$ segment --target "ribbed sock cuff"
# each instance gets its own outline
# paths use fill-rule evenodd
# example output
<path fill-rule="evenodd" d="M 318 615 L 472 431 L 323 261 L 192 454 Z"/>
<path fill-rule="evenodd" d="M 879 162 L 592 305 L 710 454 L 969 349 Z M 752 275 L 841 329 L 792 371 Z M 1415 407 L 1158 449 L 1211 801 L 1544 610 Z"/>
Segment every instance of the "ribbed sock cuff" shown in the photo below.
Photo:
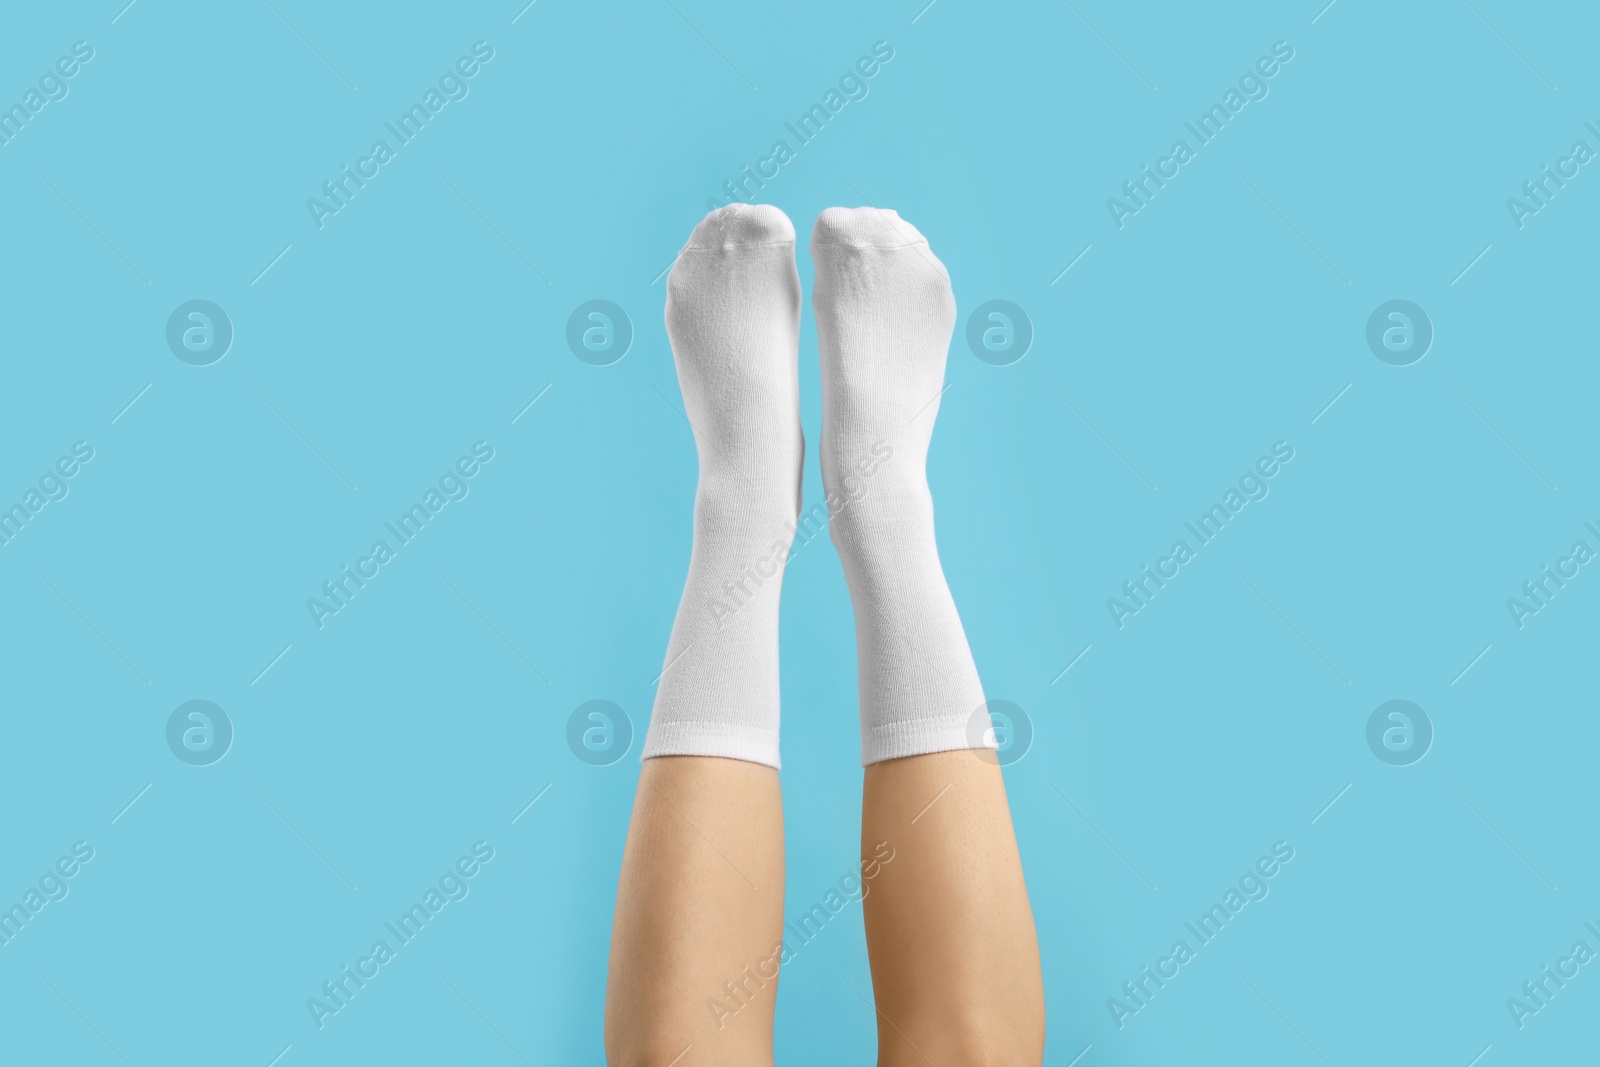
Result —
<path fill-rule="evenodd" d="M 862 765 L 866 766 L 886 760 L 937 752 L 972 749 L 995 749 L 990 732 L 980 723 L 976 729 L 973 725 L 974 716 L 968 715 L 957 718 L 951 717 L 924 720 L 916 719 L 885 723 L 862 731 Z"/>
<path fill-rule="evenodd" d="M 664 756 L 711 756 L 743 760 L 781 769 L 779 757 L 779 736 L 777 730 L 719 722 L 692 720 L 677 720 L 651 725 L 641 755 L 641 760 Z"/>

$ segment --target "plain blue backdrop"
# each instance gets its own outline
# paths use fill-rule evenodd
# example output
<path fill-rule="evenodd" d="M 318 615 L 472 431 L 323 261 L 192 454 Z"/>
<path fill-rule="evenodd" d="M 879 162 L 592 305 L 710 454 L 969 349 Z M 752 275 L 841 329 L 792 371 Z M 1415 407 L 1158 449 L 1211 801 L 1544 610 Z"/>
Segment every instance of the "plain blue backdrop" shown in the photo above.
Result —
<path fill-rule="evenodd" d="M 1583 943 L 1600 952 L 1595 638 L 1600 576 L 1571 560 L 1575 541 L 1600 550 L 1594 435 L 1597 167 L 1562 161 L 1600 145 L 1592 8 L 1486 0 L 1245 4 L 726 3 L 722 0 L 342 5 L 99 0 L 10 9 L 0 41 L 0 104 L 17 103 L 0 150 L 4 222 L 0 506 L 22 505 L 0 550 L 4 638 L 1 905 L 22 904 L 0 947 L 0 1060 L 81 1064 L 599 1064 L 609 926 L 641 741 L 689 554 L 695 462 L 661 319 L 665 270 L 711 198 L 785 139 L 795 154 L 756 196 L 784 208 L 803 237 L 827 205 L 891 206 L 926 233 L 951 272 L 961 313 L 930 462 L 942 556 L 989 696 L 1018 705 L 1034 736 L 1005 772 L 1043 950 L 1051 1064 L 1550 1064 L 1595 1055 L 1600 965 L 1536 1002 L 1523 989 Z M 808 909 L 858 857 L 859 778 L 851 604 L 831 545 L 796 555 L 782 606 L 789 913 Z M 778 1063 L 869 1063 L 875 1036 L 858 905 L 783 970 Z M 1121 627 L 1107 602 L 1162 558 L 1279 441 L 1294 458 Z M 493 453 L 337 613 L 317 621 L 308 605 L 482 441 Z M 1142 1007 L 1123 992 L 1279 841 L 1295 857 Z M 482 841 L 427 926 L 321 1026 L 307 1005 Z M 568 746 L 568 718 L 591 699 L 617 704 L 635 733 L 622 759 L 596 767 Z M 1019 362 L 977 358 L 965 320 L 991 299 L 1022 308 L 1034 337 Z M 577 358 L 567 319 L 592 299 L 623 308 L 634 337 L 620 361 Z M 803 146 L 786 129 L 880 41 L 894 56 Z M 405 144 L 387 130 L 480 43 L 490 50 Z M 393 153 L 332 215 L 307 203 L 379 141 Z M 1420 307 L 1433 338 L 1419 361 L 1415 311 L 1375 350 L 1368 319 L 1395 299 Z M 1182 139 L 1194 155 L 1140 205 L 1122 191 Z M 809 310 L 801 338 L 804 424 L 816 441 L 820 399 Z M 1280 41 L 1293 52 L 1240 108 L 1225 99 Z M 1368 720 L 1391 699 L 1414 703 L 1408 725 L 1370 745 Z M 1217 103 L 1230 118 L 1208 144 L 1186 129 Z M 1527 600 L 1545 565 L 1577 574 Z M 173 713 L 195 699 L 216 705 L 209 724 Z"/>

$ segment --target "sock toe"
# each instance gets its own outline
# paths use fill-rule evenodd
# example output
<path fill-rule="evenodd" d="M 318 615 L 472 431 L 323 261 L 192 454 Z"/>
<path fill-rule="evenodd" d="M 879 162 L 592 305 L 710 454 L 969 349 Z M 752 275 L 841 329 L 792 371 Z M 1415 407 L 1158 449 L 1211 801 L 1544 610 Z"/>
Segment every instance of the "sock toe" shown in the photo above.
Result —
<path fill-rule="evenodd" d="M 792 244 L 795 240 L 795 231 L 788 217 L 779 209 L 771 205 L 736 203 L 713 210 L 695 227 L 686 248 L 727 251 L 735 248 L 765 245 Z"/>
<path fill-rule="evenodd" d="M 812 247 L 841 246 L 861 248 L 898 248 L 927 243 L 926 238 L 893 210 L 870 207 L 852 208 L 832 207 L 823 211 L 816 220 L 811 241 Z"/>

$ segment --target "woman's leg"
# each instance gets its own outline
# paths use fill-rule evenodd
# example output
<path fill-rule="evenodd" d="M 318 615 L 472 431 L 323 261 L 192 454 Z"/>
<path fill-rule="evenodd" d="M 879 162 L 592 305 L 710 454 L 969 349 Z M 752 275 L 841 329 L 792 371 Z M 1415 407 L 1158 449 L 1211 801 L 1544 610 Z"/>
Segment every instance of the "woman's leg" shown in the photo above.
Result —
<path fill-rule="evenodd" d="M 770 1066 L 778 962 L 773 950 L 781 941 L 784 870 L 781 802 L 777 770 L 756 763 L 713 757 L 677 756 L 646 760 L 641 774 L 620 879 L 611 947 L 605 1022 L 607 1060 L 614 1067 Z"/>
<path fill-rule="evenodd" d="M 783 893 L 783 838 L 779 784 L 778 599 L 798 508 L 802 458 L 797 367 L 799 296 L 792 224 L 773 207 L 737 204 L 710 213 L 694 231 L 668 276 L 666 322 L 687 417 L 699 455 L 692 556 L 643 748 L 644 761 L 623 862 L 614 922 L 606 1014 L 606 1048 L 611 1067 L 649 1067 L 769 1064 Z"/>
<path fill-rule="evenodd" d="M 864 766 L 863 856 L 894 852 L 878 869 L 864 906 L 877 1007 L 880 1065 L 1037 1065 L 1042 1057 L 1044 1012 L 1036 938 L 999 766 L 994 757 L 982 687 L 939 560 L 925 466 L 957 310 L 947 273 L 921 234 L 892 211 L 835 208 L 824 212 L 813 229 L 814 291 L 824 399 L 820 466 L 830 498 L 841 501 L 831 525 L 855 608 Z"/>
<path fill-rule="evenodd" d="M 964 750 L 921 755 L 878 762 L 865 769 L 862 827 L 863 856 L 882 840 L 894 847 L 894 860 L 881 866 L 863 905 L 876 1001 L 880 1067 L 939 1065 L 1028 1067 L 1042 1062 L 1045 1021 L 1042 982 L 1035 930 L 1000 769 L 990 750 Z"/>

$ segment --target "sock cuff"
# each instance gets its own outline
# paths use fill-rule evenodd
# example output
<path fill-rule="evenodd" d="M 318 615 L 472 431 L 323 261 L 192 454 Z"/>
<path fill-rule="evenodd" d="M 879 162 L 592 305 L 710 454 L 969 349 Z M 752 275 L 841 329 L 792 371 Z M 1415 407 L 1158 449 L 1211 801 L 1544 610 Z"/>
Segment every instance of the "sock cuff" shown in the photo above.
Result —
<path fill-rule="evenodd" d="M 685 719 L 676 719 L 662 722 L 652 721 L 641 754 L 641 761 L 662 756 L 711 756 L 743 760 L 768 766 L 776 770 L 781 769 L 779 754 L 779 735 L 777 730 L 740 723 Z"/>
<path fill-rule="evenodd" d="M 972 749 L 995 749 L 991 731 L 981 730 L 974 736 L 972 725 L 974 715 L 965 715 L 958 717 L 903 720 L 870 726 L 863 722 L 862 737 L 862 763 L 863 767 L 887 760 L 937 752 Z"/>

